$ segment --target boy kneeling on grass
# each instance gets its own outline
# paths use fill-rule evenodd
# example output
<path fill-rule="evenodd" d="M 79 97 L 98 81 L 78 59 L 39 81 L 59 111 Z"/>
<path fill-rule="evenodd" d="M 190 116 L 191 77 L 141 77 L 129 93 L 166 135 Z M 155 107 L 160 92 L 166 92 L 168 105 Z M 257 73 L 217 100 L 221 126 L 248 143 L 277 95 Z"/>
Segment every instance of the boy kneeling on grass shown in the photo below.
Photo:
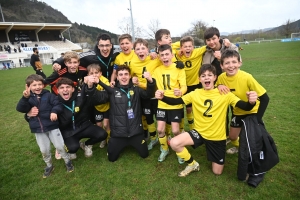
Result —
<path fill-rule="evenodd" d="M 26 88 L 23 92 L 23 97 L 19 101 L 17 105 L 16 110 L 23 113 L 27 113 L 34 107 L 38 108 L 39 111 L 36 117 L 29 117 L 26 115 L 30 125 L 31 132 L 35 134 L 36 140 L 42 154 L 44 160 L 47 166 L 44 171 L 43 178 L 46 178 L 51 175 L 51 173 L 54 169 L 52 163 L 50 142 L 52 142 L 54 146 L 60 154 L 64 160 L 67 168 L 67 172 L 72 172 L 74 168 L 68 154 L 65 150 L 64 145 L 64 141 L 61 133 L 59 129 L 59 124 L 57 119 L 57 114 L 62 112 L 63 106 L 55 95 L 44 89 L 43 78 L 41 75 L 31 74 L 26 79 Z"/>
<path fill-rule="evenodd" d="M 173 98 L 164 96 L 164 91 L 160 90 L 156 90 L 155 97 L 170 105 L 185 104 L 193 103 L 193 109 L 195 118 L 194 120 L 195 124 L 194 129 L 187 132 L 182 133 L 171 139 L 170 144 L 171 148 L 176 152 L 177 156 L 183 159 L 188 165 L 183 171 L 179 172 L 178 176 L 184 177 L 194 171 L 200 171 L 199 163 L 195 161 L 185 146 L 190 145 L 195 148 L 205 143 L 207 155 L 207 159 L 212 162 L 212 170 L 214 174 L 218 175 L 222 174 L 225 160 L 226 142 L 226 132 L 225 127 L 226 115 L 228 106 L 238 107 L 245 110 L 250 110 L 256 105 L 257 95 L 255 91 L 247 92 L 248 102 L 245 102 L 241 100 L 233 94 L 229 93 L 225 95 L 221 95 L 218 89 L 214 87 L 214 82 L 216 79 L 216 71 L 215 67 L 209 64 L 201 65 L 199 72 L 199 79 L 203 87 L 202 89 L 197 89 L 179 98 Z"/>

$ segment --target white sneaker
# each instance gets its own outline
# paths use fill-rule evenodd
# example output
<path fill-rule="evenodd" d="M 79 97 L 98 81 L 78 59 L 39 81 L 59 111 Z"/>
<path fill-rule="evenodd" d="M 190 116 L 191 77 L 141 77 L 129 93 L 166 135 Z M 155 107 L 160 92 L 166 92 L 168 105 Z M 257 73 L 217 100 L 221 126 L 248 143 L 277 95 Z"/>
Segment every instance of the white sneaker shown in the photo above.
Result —
<path fill-rule="evenodd" d="M 69 159 L 72 160 L 76 159 L 77 157 L 76 153 L 69 153 Z"/>
<path fill-rule="evenodd" d="M 169 153 L 169 149 L 167 150 L 163 150 L 161 147 L 160 151 L 161 149 L 161 153 L 158 159 L 159 162 L 163 162 L 166 158 L 166 157 Z"/>
<path fill-rule="evenodd" d="M 85 157 L 91 157 L 93 152 L 92 151 L 92 145 L 85 145 L 85 143 L 84 142 L 80 142 L 80 146 L 85 152 Z"/>
<path fill-rule="evenodd" d="M 192 172 L 195 171 L 199 171 L 200 169 L 199 163 L 195 161 L 194 165 L 189 166 L 191 165 L 186 166 L 186 168 L 182 171 L 178 173 L 179 178 L 180 177 L 184 177 L 188 175 Z"/>
<path fill-rule="evenodd" d="M 233 154 L 238 153 L 238 148 L 237 147 L 233 147 L 231 148 L 226 151 L 228 155 L 229 154 Z"/>
<path fill-rule="evenodd" d="M 158 143 L 158 139 L 156 136 L 155 140 L 150 140 L 149 144 L 148 145 L 148 150 L 150 150 Z"/>
<path fill-rule="evenodd" d="M 106 145 L 106 140 L 102 140 L 104 141 L 101 141 L 99 146 L 100 148 L 104 148 Z"/>
<path fill-rule="evenodd" d="M 180 164 L 184 164 L 185 163 L 184 159 L 183 159 L 178 156 L 177 157 L 179 165 Z"/>

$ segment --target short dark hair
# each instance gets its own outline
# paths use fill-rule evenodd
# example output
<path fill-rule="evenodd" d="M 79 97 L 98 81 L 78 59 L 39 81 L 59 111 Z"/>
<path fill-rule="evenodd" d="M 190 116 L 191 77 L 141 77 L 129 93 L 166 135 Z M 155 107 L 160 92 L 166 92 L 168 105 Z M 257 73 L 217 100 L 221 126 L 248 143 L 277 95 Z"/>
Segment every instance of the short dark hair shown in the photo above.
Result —
<path fill-rule="evenodd" d="M 116 73 L 118 76 L 118 72 L 121 71 L 125 70 L 129 72 L 129 75 L 131 72 L 130 68 L 126 65 L 119 65 L 117 69 L 116 68 Z"/>
<path fill-rule="evenodd" d="M 160 30 L 156 31 L 155 36 L 156 42 L 157 42 L 162 39 L 162 36 L 165 35 L 170 35 L 170 31 L 167 29 L 158 29 Z"/>
<path fill-rule="evenodd" d="M 33 51 L 34 52 L 39 49 L 35 47 L 32 49 Z"/>
<path fill-rule="evenodd" d="M 99 64 L 96 64 L 94 63 L 87 66 L 87 70 L 89 73 L 91 69 L 94 69 L 100 72 L 101 72 L 101 66 L 100 68 Z"/>
<path fill-rule="evenodd" d="M 158 52 L 161 52 L 169 49 L 171 52 L 172 54 L 172 47 L 168 44 L 163 44 L 165 45 L 160 45 L 158 48 Z"/>
<path fill-rule="evenodd" d="M 65 77 L 63 77 L 59 79 L 56 83 L 56 88 L 58 88 L 63 84 L 69 85 L 75 88 L 74 82 L 70 79 Z"/>
<path fill-rule="evenodd" d="M 100 40 L 109 40 L 111 44 L 111 36 L 109 34 L 105 33 L 102 33 L 98 35 L 97 38 L 97 42 L 98 44 Z"/>
<path fill-rule="evenodd" d="M 220 33 L 218 29 L 215 27 L 211 27 L 207 29 L 206 30 L 204 33 L 204 38 L 205 40 L 211 38 L 215 35 L 219 37 L 220 37 Z"/>
<path fill-rule="evenodd" d="M 40 75 L 34 74 L 32 74 L 28 76 L 25 80 L 27 86 L 29 87 L 31 83 L 33 83 L 35 81 L 41 81 L 44 85 L 44 78 Z"/>
<path fill-rule="evenodd" d="M 205 73 L 207 71 L 212 72 L 215 76 L 216 74 L 216 69 L 213 65 L 209 64 L 203 64 L 200 69 L 198 73 L 199 78 L 203 73 Z"/>
<path fill-rule="evenodd" d="M 240 62 L 240 55 L 236 50 L 232 50 L 228 49 L 229 50 L 225 50 L 221 55 L 221 58 L 220 63 L 223 64 L 225 58 L 234 57 L 235 57 L 239 60 L 237 61 Z"/>

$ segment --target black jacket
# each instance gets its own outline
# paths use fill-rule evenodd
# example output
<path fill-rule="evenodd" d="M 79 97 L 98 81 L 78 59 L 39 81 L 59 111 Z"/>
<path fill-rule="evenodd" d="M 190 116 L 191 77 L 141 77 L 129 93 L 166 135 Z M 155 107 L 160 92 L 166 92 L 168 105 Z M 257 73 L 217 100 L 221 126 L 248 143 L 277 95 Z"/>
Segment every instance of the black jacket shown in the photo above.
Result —
<path fill-rule="evenodd" d="M 104 91 L 99 91 L 94 88 L 88 89 L 85 83 L 79 96 L 77 92 L 73 92 L 71 99 L 65 101 L 59 94 L 58 98 L 62 103 L 64 108 L 62 113 L 58 116 L 59 122 L 59 127 L 62 134 L 64 138 L 70 137 L 81 131 L 86 125 L 90 125 L 90 123 L 84 123 L 90 121 L 90 112 L 95 105 L 106 103 L 108 100 L 108 94 Z M 72 104 L 74 100 L 74 110 Z M 73 121 L 72 117 L 74 113 L 74 119 Z M 73 113 L 70 111 L 72 110 L 75 112 Z M 69 107 L 70 109 L 66 108 Z"/>
<path fill-rule="evenodd" d="M 55 95 L 44 89 L 39 96 L 31 92 L 30 97 L 25 99 L 24 95 L 20 100 L 17 105 L 16 110 L 22 113 L 28 113 L 31 109 L 32 107 L 36 106 L 39 110 L 39 112 L 37 116 L 28 118 L 29 125 L 32 133 L 41 133 L 56 129 L 60 126 L 59 125 L 58 121 L 51 121 L 50 119 L 50 115 L 51 113 L 55 113 L 59 115 L 62 111 L 63 110 L 63 106 Z"/>
<path fill-rule="evenodd" d="M 155 96 L 154 95 L 156 87 L 156 83 L 154 79 L 152 83 L 147 82 L 147 90 L 143 90 L 137 86 L 134 86 L 131 81 L 128 86 L 121 86 L 118 81 L 115 87 L 111 88 L 101 82 L 99 83 L 109 94 L 110 104 L 109 117 L 111 133 L 111 137 L 126 137 L 126 138 L 141 134 L 144 134 L 142 123 L 142 114 L 141 99 L 148 99 Z M 134 118 L 130 119 L 128 117 L 127 111 L 129 106 L 128 105 L 128 98 L 126 94 L 128 91 L 130 95 L 131 107 L 134 114 Z M 125 92 L 120 89 L 122 88 Z"/>
<path fill-rule="evenodd" d="M 239 180 L 246 180 L 247 173 L 251 175 L 258 175 L 266 172 L 276 165 L 279 161 L 279 159 L 276 146 L 273 139 L 266 130 L 264 126 L 258 123 L 257 116 L 255 115 L 251 115 L 242 120 L 244 125 L 239 136 L 239 143 L 238 168 L 237 174 Z"/>

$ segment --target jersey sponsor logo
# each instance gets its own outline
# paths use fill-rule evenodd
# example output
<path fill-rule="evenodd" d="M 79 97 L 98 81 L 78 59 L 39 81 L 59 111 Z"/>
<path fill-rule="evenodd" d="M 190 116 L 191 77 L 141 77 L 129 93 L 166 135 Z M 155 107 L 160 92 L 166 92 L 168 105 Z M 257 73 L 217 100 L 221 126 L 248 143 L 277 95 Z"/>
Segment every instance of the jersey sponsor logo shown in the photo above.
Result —
<path fill-rule="evenodd" d="M 144 114 L 146 115 L 149 114 L 147 115 L 151 114 L 151 110 L 149 109 L 144 109 Z"/>
<path fill-rule="evenodd" d="M 165 116 L 165 111 L 159 111 L 158 109 L 157 113 L 157 117 L 159 117 L 164 118 Z"/>
<path fill-rule="evenodd" d="M 103 115 L 95 115 L 95 120 L 102 120 L 103 119 Z"/>
<path fill-rule="evenodd" d="M 121 93 L 118 91 L 116 91 L 115 97 L 121 98 Z"/>
<path fill-rule="evenodd" d="M 192 133 L 193 137 L 197 138 L 198 140 L 200 138 L 199 134 L 197 134 L 199 133 L 194 130 L 189 131 Z"/>

